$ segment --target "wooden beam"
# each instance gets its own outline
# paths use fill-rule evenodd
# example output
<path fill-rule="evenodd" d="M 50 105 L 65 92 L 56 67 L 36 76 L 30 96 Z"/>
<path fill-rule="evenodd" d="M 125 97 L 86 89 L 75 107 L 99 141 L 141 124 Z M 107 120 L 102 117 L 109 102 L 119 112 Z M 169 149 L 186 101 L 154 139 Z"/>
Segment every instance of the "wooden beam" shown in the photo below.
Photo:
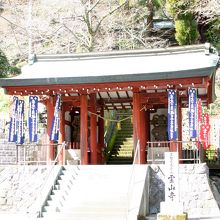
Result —
<path fill-rule="evenodd" d="M 76 84 L 64 84 L 56 85 L 58 84 L 47 85 L 43 85 L 21 86 L 6 86 L 2 88 L 5 88 L 8 94 L 13 95 L 31 95 L 29 94 L 38 95 L 46 95 L 52 92 L 53 93 L 65 94 L 70 93 L 78 93 L 82 94 L 86 92 L 88 94 L 95 92 L 108 91 L 122 91 L 132 91 L 132 88 L 137 87 L 149 89 L 155 89 L 155 85 L 159 89 L 166 89 L 168 85 L 175 85 L 176 89 L 183 87 L 188 88 L 193 82 L 195 87 L 206 87 L 207 77 L 191 77 L 189 78 L 163 79 L 159 80 L 150 80 L 136 81 L 118 82 L 98 83 Z"/>

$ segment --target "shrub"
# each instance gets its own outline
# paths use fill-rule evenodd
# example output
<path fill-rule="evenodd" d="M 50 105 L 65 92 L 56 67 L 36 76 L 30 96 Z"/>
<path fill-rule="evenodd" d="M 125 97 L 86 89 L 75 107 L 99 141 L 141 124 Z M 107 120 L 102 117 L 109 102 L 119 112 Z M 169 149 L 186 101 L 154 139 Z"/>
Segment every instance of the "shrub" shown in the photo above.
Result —
<path fill-rule="evenodd" d="M 195 21 L 191 15 L 188 15 L 184 17 L 184 18 L 176 20 L 175 23 L 176 32 L 175 37 L 179 45 L 186 45 L 193 44 L 197 41 L 199 34 L 197 30 L 197 25 Z"/>

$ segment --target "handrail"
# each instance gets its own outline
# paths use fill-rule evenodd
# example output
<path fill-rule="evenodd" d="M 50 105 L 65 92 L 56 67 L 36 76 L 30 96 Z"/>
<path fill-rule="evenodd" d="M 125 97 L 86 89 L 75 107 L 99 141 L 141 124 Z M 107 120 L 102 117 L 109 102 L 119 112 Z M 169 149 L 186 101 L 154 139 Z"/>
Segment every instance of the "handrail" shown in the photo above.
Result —
<path fill-rule="evenodd" d="M 47 146 L 52 147 L 57 147 L 63 144 L 57 144 L 59 143 L 53 144 L 45 144 L 29 143 L 30 144 L 26 143 L 21 145 L 20 144 L 16 144 L 17 148 L 16 151 L 17 149 L 17 164 L 22 165 L 30 164 L 37 163 L 35 164 L 43 163 L 47 164 L 48 162 L 46 157 L 47 157 L 48 152 L 47 151 L 45 155 L 44 153 L 42 160 L 40 157 L 41 160 L 40 161 L 37 155 L 37 160 L 26 160 L 28 157 L 29 150 L 33 151 L 33 147 L 35 152 L 37 147 L 43 147 Z M 23 151 L 23 160 L 20 159 L 19 161 L 18 157 L 22 158 L 21 154 Z M 20 155 L 18 153 L 20 150 Z M 43 149 L 39 150 L 42 151 L 42 150 Z M 34 156 L 32 155 L 31 155 L 32 157 Z M 48 151 L 48 148 L 47 149 Z M 42 158 L 42 155 L 41 156 Z M 19 155 L 19 157 L 18 156 Z"/>
<path fill-rule="evenodd" d="M 45 198 L 43 198 L 44 193 L 43 192 L 43 191 L 48 183 L 48 182 L 52 175 L 54 175 L 54 173 L 53 172 L 56 165 L 58 161 L 59 157 L 61 153 L 65 148 L 66 144 L 67 143 L 63 142 L 60 149 L 59 150 L 57 154 L 55 159 L 51 165 L 52 166 L 49 172 L 48 171 L 48 175 L 46 176 L 44 184 L 43 184 L 39 193 L 40 196 L 39 197 L 38 202 L 39 206 L 37 212 L 37 217 L 41 217 L 42 215 L 42 206 L 45 201 Z M 49 188 L 52 189 L 53 189 L 54 184 L 54 180 L 52 183 L 49 183 Z"/>
<path fill-rule="evenodd" d="M 134 185 L 135 173 L 135 166 L 136 164 L 140 164 L 140 140 L 137 141 L 137 142 L 135 151 L 133 160 L 131 172 L 129 182 L 127 193 L 128 200 L 126 201 L 128 201 L 127 208 L 127 217 L 128 217 L 130 210 L 130 202 L 132 194 L 132 190 Z M 138 159 L 138 161 L 135 160 Z"/>
<path fill-rule="evenodd" d="M 151 142 L 147 142 L 147 146 L 146 150 L 147 156 L 147 161 L 151 163 L 164 163 L 164 152 L 175 151 L 179 152 L 180 157 L 179 160 L 181 162 L 187 161 L 190 162 L 199 163 L 203 162 L 202 157 L 203 150 L 202 146 L 202 142 L 198 141 L 153 141 Z"/>

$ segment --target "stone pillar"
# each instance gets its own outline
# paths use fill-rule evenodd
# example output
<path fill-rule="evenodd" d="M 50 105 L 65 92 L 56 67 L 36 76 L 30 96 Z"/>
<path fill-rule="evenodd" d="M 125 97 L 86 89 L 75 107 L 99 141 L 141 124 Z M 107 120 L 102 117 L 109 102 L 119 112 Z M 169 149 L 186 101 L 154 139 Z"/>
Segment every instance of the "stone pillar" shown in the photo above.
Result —
<path fill-rule="evenodd" d="M 80 104 L 81 108 L 80 115 L 80 141 L 81 159 L 81 164 L 88 164 L 88 104 L 87 95 L 85 94 L 81 94 L 80 97 Z"/>
<path fill-rule="evenodd" d="M 98 161 L 97 160 L 98 156 L 97 158 L 97 114 L 96 96 L 95 92 L 94 94 L 90 94 L 91 111 L 90 120 L 90 150 L 91 164 L 97 164 Z"/>

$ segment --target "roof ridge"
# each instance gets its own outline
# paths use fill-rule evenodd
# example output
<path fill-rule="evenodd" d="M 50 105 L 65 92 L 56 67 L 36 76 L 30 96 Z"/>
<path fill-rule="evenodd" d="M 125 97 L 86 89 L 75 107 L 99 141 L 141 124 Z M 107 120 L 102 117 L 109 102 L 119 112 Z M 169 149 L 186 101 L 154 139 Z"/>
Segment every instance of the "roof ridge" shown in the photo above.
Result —
<path fill-rule="evenodd" d="M 180 46 L 176 47 L 162 48 L 151 49 L 131 50 L 118 51 L 98 52 L 83 53 L 67 54 L 47 54 L 35 55 L 35 61 L 39 61 L 62 60 L 83 59 L 93 59 L 109 57 L 117 57 L 122 56 L 120 57 L 129 56 L 134 56 L 132 57 L 139 56 L 146 56 L 161 55 L 177 53 L 188 53 L 205 51 L 205 45 L 203 44 L 197 44 L 199 45 Z"/>

